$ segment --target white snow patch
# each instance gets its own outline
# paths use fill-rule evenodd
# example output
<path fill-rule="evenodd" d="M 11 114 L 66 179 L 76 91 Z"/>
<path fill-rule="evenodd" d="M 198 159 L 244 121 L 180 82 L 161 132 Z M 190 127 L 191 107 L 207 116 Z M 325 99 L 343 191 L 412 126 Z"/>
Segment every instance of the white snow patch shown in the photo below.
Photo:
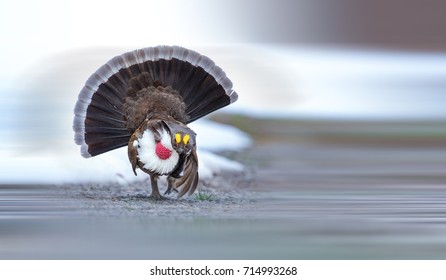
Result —
<path fill-rule="evenodd" d="M 200 165 L 199 168 L 199 175 L 201 179 L 207 179 L 211 178 L 215 175 L 220 173 L 223 171 L 240 172 L 244 169 L 243 165 L 237 162 L 230 160 L 226 158 L 204 150 L 198 150 L 198 156 Z"/>
<path fill-rule="evenodd" d="M 210 151 L 217 152 L 228 150 L 233 151 L 237 151 L 249 147 L 252 143 L 250 137 L 245 133 L 236 128 L 231 126 L 218 123 L 209 120 L 203 119 L 190 124 L 189 126 L 197 135 L 196 139 L 198 148 Z"/>
<path fill-rule="evenodd" d="M 247 45 L 223 51 L 202 50 L 215 59 L 231 79 L 240 98 L 235 104 L 229 106 L 224 110 L 255 116 L 306 118 L 356 119 L 446 119 L 446 111 L 444 105 L 446 99 L 444 78 L 446 74 L 446 53 L 439 53 L 374 50 L 362 48 L 341 48 L 305 47 L 297 45 Z"/>
<path fill-rule="evenodd" d="M 7 147 L 0 147 L 0 183 L 7 184 L 51 184 L 105 182 L 125 184 L 137 181 L 148 180 L 148 175 L 138 170 L 138 176 L 134 176 L 127 154 L 127 147 L 111 151 L 98 156 L 86 159 L 80 156 L 79 146 L 75 145 L 70 134 L 65 137 L 61 144 L 47 149 L 34 150 L 31 143 L 12 143 Z M 202 179 L 209 178 L 223 171 L 243 171 L 243 166 L 239 163 L 210 152 L 212 151 L 233 150 L 237 151 L 247 146 L 250 142 L 249 136 L 231 126 L 220 125 L 215 122 L 200 120 L 192 128 L 200 134 L 198 142 L 199 174 Z M 215 140 L 226 136 L 227 142 Z"/>

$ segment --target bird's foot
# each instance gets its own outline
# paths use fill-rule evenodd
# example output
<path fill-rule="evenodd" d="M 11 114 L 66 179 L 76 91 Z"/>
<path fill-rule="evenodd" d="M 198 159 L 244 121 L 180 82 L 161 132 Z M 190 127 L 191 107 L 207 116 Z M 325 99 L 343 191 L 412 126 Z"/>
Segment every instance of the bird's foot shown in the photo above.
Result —
<path fill-rule="evenodd" d="M 149 197 L 150 199 L 159 201 L 160 200 L 165 200 L 166 198 L 162 196 L 158 193 L 156 194 L 152 193 Z"/>
<path fill-rule="evenodd" d="M 174 187 L 173 188 L 169 188 L 165 191 L 164 195 L 168 195 L 173 192 L 178 193 L 178 189 Z"/>

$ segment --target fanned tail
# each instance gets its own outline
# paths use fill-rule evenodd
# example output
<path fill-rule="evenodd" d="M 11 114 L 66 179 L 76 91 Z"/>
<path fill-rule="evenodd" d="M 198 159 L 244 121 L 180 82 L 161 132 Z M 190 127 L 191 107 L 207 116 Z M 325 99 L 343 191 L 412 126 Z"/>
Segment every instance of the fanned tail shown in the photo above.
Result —
<path fill-rule="evenodd" d="M 159 46 L 135 50 L 115 57 L 97 70 L 87 81 L 80 93 L 75 107 L 73 128 L 75 133 L 75 142 L 81 146 L 81 154 L 85 157 L 91 157 L 127 145 L 133 131 L 127 127 L 124 109 L 124 105 L 130 85 L 130 80 L 144 73 L 144 85 L 138 86 L 157 86 L 170 87 L 180 94 L 186 106 L 186 112 L 191 122 L 236 101 L 238 97 L 236 92 L 232 88 L 232 83 L 226 76 L 222 69 L 209 58 L 191 50 L 177 46 Z"/>

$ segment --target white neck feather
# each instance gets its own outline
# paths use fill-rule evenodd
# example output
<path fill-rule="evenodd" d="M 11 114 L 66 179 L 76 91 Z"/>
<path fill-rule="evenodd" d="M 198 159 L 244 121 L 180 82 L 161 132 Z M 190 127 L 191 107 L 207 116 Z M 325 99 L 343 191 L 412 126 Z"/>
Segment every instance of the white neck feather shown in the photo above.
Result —
<path fill-rule="evenodd" d="M 167 131 L 164 130 L 160 131 L 161 139 L 161 144 L 172 151 L 171 155 L 168 159 L 164 160 L 160 159 L 157 155 L 155 150 L 156 146 L 155 138 L 153 133 L 149 130 L 145 130 L 142 136 L 139 140 L 138 155 L 139 161 L 144 164 L 144 168 L 161 175 L 166 175 L 173 171 L 177 164 L 179 160 L 179 155 L 172 147 L 171 142 L 171 138 Z"/>

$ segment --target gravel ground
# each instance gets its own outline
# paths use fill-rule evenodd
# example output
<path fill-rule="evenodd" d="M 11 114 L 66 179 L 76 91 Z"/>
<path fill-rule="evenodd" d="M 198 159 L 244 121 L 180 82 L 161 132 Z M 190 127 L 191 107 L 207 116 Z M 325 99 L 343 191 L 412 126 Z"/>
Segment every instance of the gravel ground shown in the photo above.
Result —
<path fill-rule="evenodd" d="M 192 195 L 177 199 L 175 194 L 170 194 L 162 200 L 154 200 L 150 198 L 150 182 L 148 178 L 142 182 L 137 182 L 126 185 L 116 184 L 77 184 L 57 186 L 64 200 L 70 201 L 77 208 L 74 212 L 78 215 L 99 216 L 138 216 L 187 218 L 198 217 L 225 217 L 236 216 L 243 212 L 251 209 L 255 203 L 258 196 L 252 188 L 252 179 L 249 171 L 242 173 L 228 173 L 218 174 L 211 180 L 201 180 L 197 191 Z M 159 182 L 161 192 L 167 188 L 165 179 L 161 178 Z"/>

